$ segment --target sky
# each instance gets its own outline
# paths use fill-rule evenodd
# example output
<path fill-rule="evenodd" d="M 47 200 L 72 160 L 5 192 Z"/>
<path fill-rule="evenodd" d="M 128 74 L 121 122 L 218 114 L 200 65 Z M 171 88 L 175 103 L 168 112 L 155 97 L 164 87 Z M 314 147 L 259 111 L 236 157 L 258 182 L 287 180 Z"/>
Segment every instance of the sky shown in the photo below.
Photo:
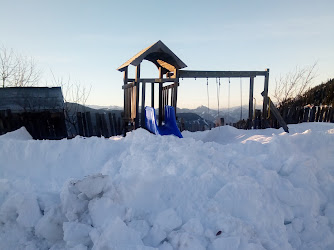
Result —
<path fill-rule="evenodd" d="M 270 69 L 269 94 L 273 92 L 276 79 L 299 67 L 305 67 L 317 63 L 317 76 L 315 85 L 334 77 L 334 50 L 333 46 L 334 36 L 334 1 L 326 0 L 264 1 L 260 0 L 248 1 L 193 1 L 131 0 L 127 1 L 47 0 L 0 0 L 1 11 L 0 20 L 0 45 L 23 55 L 34 58 L 42 73 L 40 86 L 53 84 L 52 74 L 57 78 L 69 79 L 73 83 L 79 84 L 84 88 L 91 89 L 86 104 L 97 105 L 123 105 L 122 74 L 115 69 L 141 50 L 160 40 L 164 42 L 187 66 L 188 70 L 261 70 Z M 209 108 L 218 108 L 217 102 L 219 98 L 221 108 L 248 103 L 249 79 L 230 79 L 230 95 L 228 90 L 229 79 L 221 79 L 221 89 L 218 95 L 215 79 L 209 79 Z M 201 105 L 208 106 L 206 79 L 188 79 L 180 82 L 178 101 L 178 107 L 194 108 Z M 142 64 L 142 77 L 158 77 L 158 70 L 152 63 L 145 61 Z M 262 102 L 261 95 L 264 81 L 263 77 L 256 77 L 254 95 L 258 103 Z M 134 66 L 130 69 L 130 77 L 134 75 Z"/>

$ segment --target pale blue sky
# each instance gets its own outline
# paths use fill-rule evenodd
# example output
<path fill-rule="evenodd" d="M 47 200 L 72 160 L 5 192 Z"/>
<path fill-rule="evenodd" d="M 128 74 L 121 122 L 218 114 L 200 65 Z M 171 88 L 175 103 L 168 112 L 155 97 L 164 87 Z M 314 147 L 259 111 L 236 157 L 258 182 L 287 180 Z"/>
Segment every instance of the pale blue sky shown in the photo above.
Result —
<path fill-rule="evenodd" d="M 44 79 L 50 83 L 50 68 L 57 77 L 71 77 L 72 81 L 79 82 L 83 85 L 92 85 L 92 89 L 87 103 L 101 105 L 123 105 L 122 74 L 115 69 L 142 49 L 161 39 L 182 61 L 189 66 L 185 69 L 210 70 L 263 70 L 270 67 L 270 92 L 275 85 L 275 78 L 291 70 L 296 66 L 306 66 L 318 61 L 318 83 L 334 77 L 334 50 L 333 46 L 334 36 L 334 0 L 304 1 L 180 1 L 145 0 L 139 1 L 108 1 L 60 0 L 56 1 L 44 0 L 0 0 L 1 11 L 0 20 L 0 44 L 24 55 L 34 57 L 42 70 Z M 207 104 L 206 80 L 193 80 L 181 81 L 178 103 L 180 107 L 194 107 Z M 232 79 L 231 84 L 231 106 L 240 105 L 240 79 Z M 153 77 L 159 75 L 154 65 L 147 62 L 143 64 L 143 77 Z M 217 94 L 215 80 L 210 80 L 210 107 L 216 107 Z M 221 94 L 221 108 L 227 107 L 227 79 L 224 79 Z M 255 96 L 259 100 L 263 85 L 263 78 L 256 77 Z M 248 101 L 248 80 L 243 78 L 243 104 Z"/>

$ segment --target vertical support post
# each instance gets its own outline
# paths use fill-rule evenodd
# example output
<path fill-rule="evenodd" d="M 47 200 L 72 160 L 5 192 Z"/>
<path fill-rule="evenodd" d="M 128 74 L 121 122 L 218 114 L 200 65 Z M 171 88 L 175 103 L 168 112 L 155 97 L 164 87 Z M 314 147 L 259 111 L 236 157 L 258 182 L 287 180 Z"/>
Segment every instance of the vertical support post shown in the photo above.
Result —
<path fill-rule="evenodd" d="M 154 87 L 155 83 L 153 81 L 151 84 L 151 107 L 154 108 L 154 95 L 155 91 L 154 93 Z"/>
<path fill-rule="evenodd" d="M 174 77 L 178 80 L 174 82 L 174 89 L 172 99 L 173 97 L 173 106 L 175 110 L 175 115 L 176 117 L 177 109 L 177 97 L 179 82 L 179 73 L 177 68 L 175 68 L 174 73 Z"/>
<path fill-rule="evenodd" d="M 139 110 L 139 96 L 140 80 L 140 64 L 137 66 L 136 67 L 135 84 L 136 88 L 135 86 L 136 96 L 136 109 L 135 124 L 135 128 L 138 128 L 139 126 L 139 114 L 138 116 Z"/>
<path fill-rule="evenodd" d="M 124 89 L 124 118 L 127 118 L 128 114 L 128 110 L 129 102 L 131 102 L 128 98 L 127 93 L 127 89 Z M 128 67 L 126 67 L 124 71 L 123 82 L 123 83 L 125 86 L 128 82 Z"/>
<path fill-rule="evenodd" d="M 266 69 L 266 73 L 267 72 L 265 76 L 264 84 L 263 99 L 263 108 L 262 112 L 263 116 L 263 120 L 266 120 L 268 116 L 267 112 L 268 102 L 268 93 L 269 77 L 269 69 Z"/>
<path fill-rule="evenodd" d="M 163 110 L 164 112 L 163 102 L 162 97 L 163 99 L 163 83 L 159 83 L 159 126 L 163 125 L 162 124 Z M 159 67 L 159 78 L 161 79 L 163 78 L 162 67 Z"/>
<path fill-rule="evenodd" d="M 250 82 L 249 99 L 249 107 L 248 124 L 248 128 L 249 130 L 252 126 L 253 114 L 253 98 L 254 82 L 254 77 L 250 77 Z"/>
<path fill-rule="evenodd" d="M 177 92 L 179 83 L 177 82 L 174 83 L 173 98 L 172 96 L 173 100 L 173 106 L 175 110 L 175 114 L 176 113 L 177 103 Z"/>
<path fill-rule="evenodd" d="M 146 83 L 144 82 L 142 82 L 142 93 L 141 108 L 141 127 L 144 128 L 145 128 L 145 93 Z"/>

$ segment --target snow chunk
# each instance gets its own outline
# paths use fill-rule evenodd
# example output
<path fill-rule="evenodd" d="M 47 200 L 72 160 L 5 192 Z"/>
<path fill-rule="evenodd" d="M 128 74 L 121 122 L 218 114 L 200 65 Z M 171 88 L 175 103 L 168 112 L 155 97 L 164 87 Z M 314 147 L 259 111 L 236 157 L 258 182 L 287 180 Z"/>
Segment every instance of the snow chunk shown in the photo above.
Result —
<path fill-rule="evenodd" d="M 159 213 L 154 221 L 154 223 L 153 224 L 159 227 L 163 230 L 167 232 L 167 233 L 182 225 L 182 221 L 180 217 L 177 214 L 174 209 L 170 208 Z"/>
<path fill-rule="evenodd" d="M 126 225 L 120 218 L 116 218 L 113 222 L 108 225 L 105 229 L 92 249 L 94 250 L 101 249 L 137 249 L 148 250 L 153 248 L 144 246 L 142 241 L 138 232 L 126 226 Z"/>
<path fill-rule="evenodd" d="M 26 194 L 16 193 L 16 194 L 9 196 L 7 200 L 3 203 L 0 209 L 0 221 L 16 220 L 17 223 L 24 227 L 30 228 L 34 227 L 42 216 L 36 197 L 32 194 Z"/>
<path fill-rule="evenodd" d="M 169 240 L 174 248 L 174 249 L 187 250 L 187 249 L 192 250 L 205 250 L 205 248 L 202 244 L 200 240 L 196 237 L 186 232 L 172 232 L 168 237 Z"/>
<path fill-rule="evenodd" d="M 37 236 L 42 237 L 48 240 L 49 242 L 54 243 L 62 239 L 63 239 L 63 222 L 67 220 L 66 219 L 64 215 L 61 212 L 60 208 L 53 207 L 40 219 L 35 228 L 35 229 Z"/>
<path fill-rule="evenodd" d="M 196 235 L 203 235 L 204 230 L 202 225 L 199 219 L 195 218 L 192 218 L 186 223 L 182 226 L 182 229 L 189 233 Z"/>
<path fill-rule="evenodd" d="M 227 238 L 222 237 L 215 240 L 214 241 L 212 244 L 212 250 L 237 250 L 239 246 L 240 242 L 240 238 L 238 237 L 225 237 Z"/>
<path fill-rule="evenodd" d="M 85 178 L 81 180 L 77 181 L 75 185 L 79 191 L 83 193 L 90 199 L 91 199 L 102 193 L 108 181 L 108 176 L 102 175 L 103 174 L 99 174 L 97 175 L 93 175 Z"/>
<path fill-rule="evenodd" d="M 92 227 L 88 226 L 85 224 L 74 222 L 65 222 L 63 225 L 64 235 L 64 239 L 69 247 L 74 247 L 77 245 L 84 244 L 82 245 L 88 246 L 91 242 L 91 238 L 90 240 L 89 234 L 92 229 Z"/>
<path fill-rule="evenodd" d="M 157 247 L 162 241 L 166 239 L 167 235 L 165 231 L 163 230 L 158 226 L 153 226 L 150 230 L 149 232 L 143 240 L 143 242 L 147 245 L 154 246 L 152 247 Z"/>

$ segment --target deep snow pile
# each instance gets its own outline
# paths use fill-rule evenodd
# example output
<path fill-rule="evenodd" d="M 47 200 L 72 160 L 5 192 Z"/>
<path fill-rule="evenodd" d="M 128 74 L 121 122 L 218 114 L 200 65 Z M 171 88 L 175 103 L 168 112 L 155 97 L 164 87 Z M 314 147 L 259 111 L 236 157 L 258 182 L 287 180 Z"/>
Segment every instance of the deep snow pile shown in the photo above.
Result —
<path fill-rule="evenodd" d="M 71 140 L 51 141 L 33 141 L 24 129 L 0 136 L 0 249 L 205 249 L 334 249 L 334 124 L 310 124 L 290 125 L 290 135 L 275 129 L 243 131 L 228 127 L 221 127 L 209 131 L 193 133 L 185 132 L 183 140 L 172 136 L 155 136 L 141 129 L 128 134 L 126 138 L 75 138 Z"/>

